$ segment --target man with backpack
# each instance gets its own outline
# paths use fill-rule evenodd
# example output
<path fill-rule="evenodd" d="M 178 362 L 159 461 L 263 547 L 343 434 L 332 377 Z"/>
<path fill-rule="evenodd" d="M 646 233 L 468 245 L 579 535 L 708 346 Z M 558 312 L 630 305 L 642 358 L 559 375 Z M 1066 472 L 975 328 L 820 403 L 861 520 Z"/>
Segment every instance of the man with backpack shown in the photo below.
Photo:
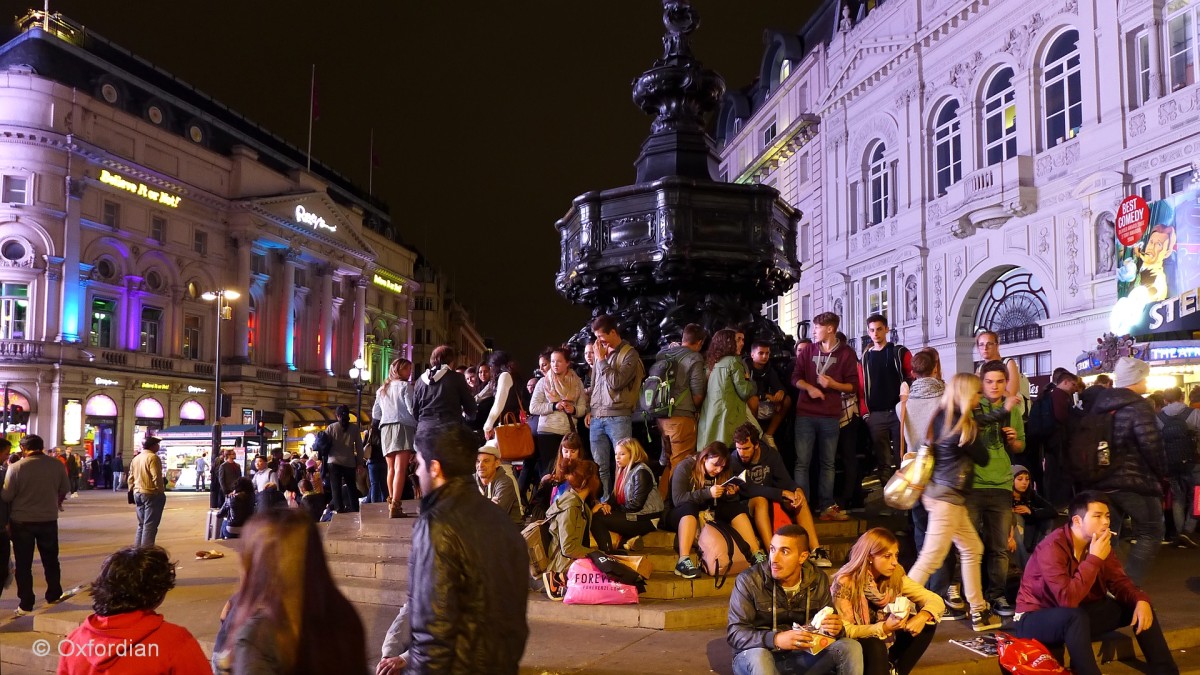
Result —
<path fill-rule="evenodd" d="M 1148 363 L 1127 355 L 1119 359 L 1114 370 L 1114 388 L 1101 391 L 1089 415 L 1080 423 L 1112 430 L 1106 448 L 1102 442 L 1081 444 L 1072 439 L 1068 453 L 1078 480 L 1084 488 L 1105 492 L 1113 507 L 1113 528 L 1119 532 L 1124 517 L 1131 517 L 1135 542 L 1124 567 L 1134 583 L 1141 585 L 1157 554 L 1164 532 L 1162 484 L 1166 478 L 1166 459 L 1162 438 L 1151 403 L 1142 397 L 1147 391 Z"/>
<path fill-rule="evenodd" d="M 1192 408 L 1183 402 L 1183 391 L 1177 387 L 1164 389 L 1162 393 L 1166 406 L 1157 414 L 1162 426 L 1163 444 L 1167 462 L 1168 479 L 1172 505 L 1172 514 L 1176 535 L 1172 543 L 1179 548 L 1196 548 L 1197 544 L 1187 535 L 1194 532 L 1196 519 L 1192 516 L 1197 452 L 1197 440 L 1200 436 L 1200 410 Z"/>
<path fill-rule="evenodd" d="M 707 377 L 703 358 L 700 352 L 707 335 L 705 329 L 697 324 L 689 324 L 683 329 L 681 345 L 665 348 L 658 355 L 643 385 L 643 409 L 648 416 L 658 417 L 657 423 L 670 455 L 664 452 L 663 473 L 658 486 L 663 497 L 669 493 L 671 474 L 677 465 L 696 451 L 697 433 L 697 412 L 704 399 L 707 389 Z"/>
<path fill-rule="evenodd" d="M 644 367 L 637 349 L 621 338 L 615 318 L 603 313 L 592 321 L 591 328 L 596 340 L 592 348 L 594 362 L 590 395 L 590 411 L 585 420 L 588 426 L 592 456 L 597 464 L 605 498 L 611 494 L 615 443 L 632 435 L 632 417 L 644 378 Z"/>
<path fill-rule="evenodd" d="M 888 342 L 889 329 L 886 317 L 880 314 L 873 314 L 867 318 L 868 334 L 872 343 L 863 351 L 860 361 L 860 385 L 864 395 L 859 401 L 860 411 L 870 434 L 881 483 L 886 483 L 899 465 L 901 433 L 900 420 L 895 410 L 901 399 L 901 384 L 910 384 L 915 380 L 912 370 L 911 353 L 903 346 Z M 858 477 L 848 477 L 852 481 Z"/>
<path fill-rule="evenodd" d="M 1030 477 L 1037 488 L 1057 509 L 1065 508 L 1071 497 L 1071 486 L 1069 481 L 1060 480 L 1044 481 L 1044 474 L 1060 475 L 1067 427 L 1074 404 L 1074 396 L 1082 386 L 1077 376 L 1062 368 L 1056 368 L 1050 384 L 1040 392 L 1038 397 L 1031 406 L 1028 421 L 1026 425 L 1027 448 L 1023 462 L 1030 469 Z"/>

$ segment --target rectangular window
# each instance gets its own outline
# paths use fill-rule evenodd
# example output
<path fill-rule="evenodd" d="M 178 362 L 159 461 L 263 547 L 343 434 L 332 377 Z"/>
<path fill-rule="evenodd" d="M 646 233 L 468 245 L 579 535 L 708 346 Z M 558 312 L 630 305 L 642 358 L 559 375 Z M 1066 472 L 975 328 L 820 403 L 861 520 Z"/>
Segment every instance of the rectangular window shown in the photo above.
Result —
<path fill-rule="evenodd" d="M 803 265 L 812 257 L 811 244 L 811 234 L 812 228 L 809 223 L 803 223 L 800 227 L 798 253 L 801 265 Z"/>
<path fill-rule="evenodd" d="M 152 215 L 150 222 L 150 238 L 155 241 L 161 244 L 165 241 L 165 232 L 167 224 L 165 217 L 158 215 Z"/>
<path fill-rule="evenodd" d="M 121 213 L 120 204 L 106 200 L 103 203 L 103 209 L 102 220 L 103 224 L 114 229 L 120 228 L 120 217 Z"/>
<path fill-rule="evenodd" d="M 762 306 L 762 315 L 774 323 L 778 323 L 779 319 L 779 298 L 777 297 L 765 302 Z"/>
<path fill-rule="evenodd" d="M 1134 185 L 1134 193 L 1140 196 L 1147 201 L 1152 201 L 1153 190 L 1151 181 L 1142 181 Z"/>
<path fill-rule="evenodd" d="M 808 111 L 808 90 L 807 83 L 805 83 L 800 85 L 798 97 L 799 112 L 803 113 Z"/>
<path fill-rule="evenodd" d="M 28 288 L 27 284 L 3 283 L 0 287 L 0 339 L 20 340 L 25 339 L 25 330 L 28 308 Z"/>
<path fill-rule="evenodd" d="M 116 300 L 101 298 L 93 298 L 90 329 L 90 346 L 105 348 L 112 348 L 114 343 L 114 334 L 113 329 L 116 313 Z"/>
<path fill-rule="evenodd" d="M 201 341 L 201 320 L 199 316 L 191 315 L 185 315 L 184 319 L 183 334 L 183 354 L 184 358 L 195 360 L 199 360 L 201 353 L 200 345 Z"/>
<path fill-rule="evenodd" d="M 1140 106 L 1146 103 L 1150 98 L 1150 60 L 1149 35 L 1145 30 L 1134 37 L 1134 65 L 1136 86 L 1135 91 L 1135 106 Z"/>
<path fill-rule="evenodd" d="M 887 316 L 889 301 L 889 276 L 887 272 L 867 278 L 864 284 L 866 295 L 865 314 L 869 315 L 878 313 Z"/>
<path fill-rule="evenodd" d="M 800 301 L 800 321 L 807 321 L 812 319 L 812 303 L 810 295 L 802 295 Z"/>
<path fill-rule="evenodd" d="M 269 273 L 266 256 L 261 253 L 253 253 L 251 257 L 251 270 L 252 274 L 265 275 Z"/>
<path fill-rule="evenodd" d="M 1169 190 L 1168 195 L 1174 195 L 1184 192 L 1190 187 L 1192 180 L 1192 172 L 1190 168 L 1170 175 L 1168 182 Z"/>
<path fill-rule="evenodd" d="M 798 179 L 801 184 L 808 183 L 810 172 L 810 159 L 808 153 L 805 153 L 800 156 L 798 171 Z"/>
<path fill-rule="evenodd" d="M 200 255 L 207 255 L 208 243 L 208 237 L 207 232 L 198 229 L 194 231 L 193 246 L 193 251 Z"/>
<path fill-rule="evenodd" d="M 140 351 L 151 354 L 159 354 L 159 349 L 163 311 L 157 308 L 149 307 L 143 307 L 141 315 Z"/>
<path fill-rule="evenodd" d="M 1168 25 L 1168 43 L 1170 67 L 1171 91 L 1175 91 L 1195 83 L 1195 56 L 1193 52 L 1194 34 L 1194 24 L 1193 9 L 1187 9 L 1182 13 L 1170 19 Z"/>
<path fill-rule="evenodd" d="M 28 204 L 28 179 L 17 176 L 4 176 L 2 184 L 2 199 L 3 203 L 12 204 Z"/>
<path fill-rule="evenodd" d="M 776 122 L 772 121 L 763 131 L 763 142 L 765 147 L 770 145 L 777 134 L 777 129 Z"/>

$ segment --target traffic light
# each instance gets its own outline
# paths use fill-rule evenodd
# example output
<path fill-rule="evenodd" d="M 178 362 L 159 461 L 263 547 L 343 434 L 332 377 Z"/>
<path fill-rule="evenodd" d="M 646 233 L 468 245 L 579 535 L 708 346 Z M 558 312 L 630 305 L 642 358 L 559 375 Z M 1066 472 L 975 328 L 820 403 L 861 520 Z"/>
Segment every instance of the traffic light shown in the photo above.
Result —
<path fill-rule="evenodd" d="M 29 419 L 29 413 L 24 410 L 23 406 L 16 404 L 11 404 L 9 410 L 9 424 L 27 424 Z"/>
<path fill-rule="evenodd" d="M 259 421 L 256 426 L 256 435 L 265 438 L 269 438 L 273 436 L 274 430 L 268 428 L 265 422 Z"/>

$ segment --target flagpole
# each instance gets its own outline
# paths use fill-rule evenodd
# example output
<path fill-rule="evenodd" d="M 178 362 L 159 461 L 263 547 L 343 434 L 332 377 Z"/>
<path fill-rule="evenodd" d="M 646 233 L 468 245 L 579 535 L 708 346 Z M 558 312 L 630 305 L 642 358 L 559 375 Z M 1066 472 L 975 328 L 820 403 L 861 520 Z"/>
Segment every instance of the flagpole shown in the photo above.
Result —
<path fill-rule="evenodd" d="M 311 167 L 313 118 L 313 105 L 315 97 L 315 62 L 312 66 L 312 71 L 310 83 L 310 98 L 309 115 L 308 134 L 307 157 L 307 170 L 311 171 Z"/>
<path fill-rule="evenodd" d="M 373 196 L 373 171 L 374 165 L 373 142 L 373 128 L 370 129 L 369 152 L 369 167 L 368 190 L 368 194 Z"/>

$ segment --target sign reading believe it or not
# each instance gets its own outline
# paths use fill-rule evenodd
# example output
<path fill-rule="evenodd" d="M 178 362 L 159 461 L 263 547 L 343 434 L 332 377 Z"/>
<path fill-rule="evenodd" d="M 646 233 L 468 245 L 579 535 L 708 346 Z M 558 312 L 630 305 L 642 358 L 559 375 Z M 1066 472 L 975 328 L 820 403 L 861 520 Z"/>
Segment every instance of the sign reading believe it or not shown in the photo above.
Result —
<path fill-rule="evenodd" d="M 141 182 L 131 181 L 118 174 L 113 173 L 107 170 L 101 170 L 100 182 L 131 193 L 150 201 L 172 208 L 177 208 L 181 202 L 181 197 L 150 187 Z"/>
<path fill-rule="evenodd" d="M 323 229 L 329 232 L 336 232 L 337 228 L 335 225 L 331 225 L 321 216 L 313 212 L 308 210 L 302 205 L 297 205 L 294 210 L 294 220 L 298 223 L 310 226 L 315 230 Z"/>

